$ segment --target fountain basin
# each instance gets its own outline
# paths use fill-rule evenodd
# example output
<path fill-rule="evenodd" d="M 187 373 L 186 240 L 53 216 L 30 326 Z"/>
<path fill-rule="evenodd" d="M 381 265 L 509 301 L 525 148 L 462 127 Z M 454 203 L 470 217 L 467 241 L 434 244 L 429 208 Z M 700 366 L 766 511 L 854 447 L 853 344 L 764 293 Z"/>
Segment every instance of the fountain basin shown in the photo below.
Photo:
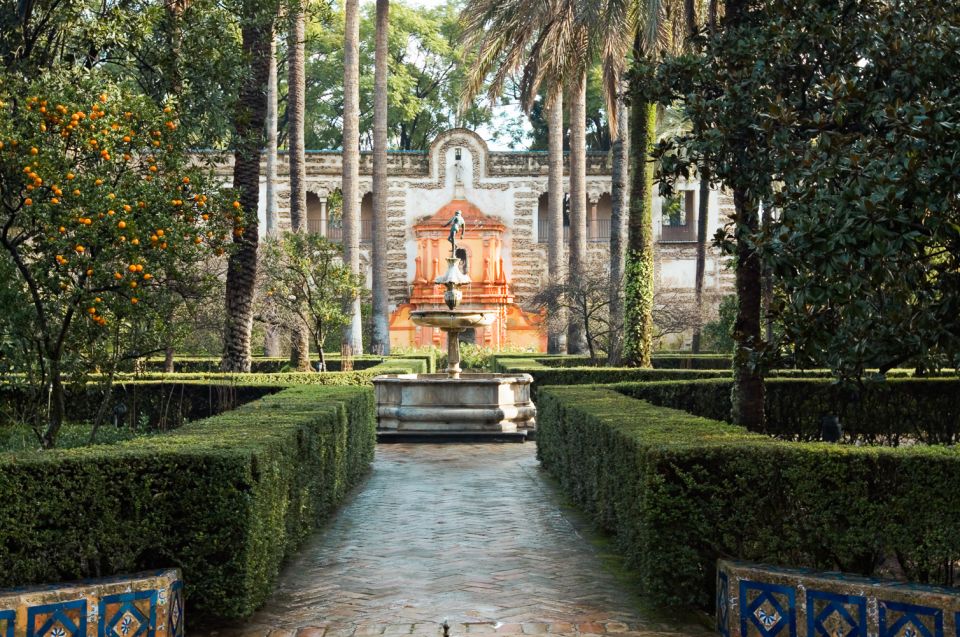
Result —
<path fill-rule="evenodd" d="M 446 330 L 455 330 L 460 331 L 474 327 L 490 325 L 496 318 L 496 314 L 477 310 L 463 309 L 454 309 L 452 310 L 419 310 L 411 312 L 410 316 L 413 323 L 417 325 L 429 327 L 436 327 Z"/>
<path fill-rule="evenodd" d="M 467 437 L 478 439 L 512 437 L 522 441 L 536 427 L 536 409 L 530 398 L 531 375 L 525 374 L 462 374 L 456 380 L 445 374 L 398 374 L 378 376 L 373 381 L 375 387 L 379 436 L 381 440 L 397 437 L 431 436 L 435 438 L 463 439 Z"/>

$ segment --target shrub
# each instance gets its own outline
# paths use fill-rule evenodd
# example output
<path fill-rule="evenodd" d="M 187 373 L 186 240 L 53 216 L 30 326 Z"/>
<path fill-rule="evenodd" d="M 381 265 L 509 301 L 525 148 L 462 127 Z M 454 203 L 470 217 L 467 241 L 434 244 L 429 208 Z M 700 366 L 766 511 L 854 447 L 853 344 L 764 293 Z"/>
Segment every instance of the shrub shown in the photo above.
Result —
<path fill-rule="evenodd" d="M 897 556 L 910 581 L 952 584 L 950 566 L 960 559 L 960 451 L 943 447 L 870 447 L 777 441 L 735 426 L 633 399 L 610 388 L 582 386 L 541 388 L 538 403 L 538 454 L 545 468 L 558 479 L 566 492 L 604 528 L 614 533 L 631 566 L 637 570 L 646 592 L 655 603 L 710 606 L 714 598 L 715 561 L 721 556 L 780 565 L 842 571 L 873 575 L 885 557 Z"/>
<path fill-rule="evenodd" d="M 839 415 L 846 439 L 874 443 L 899 444 L 903 438 L 934 444 L 954 443 L 960 440 L 960 380 L 948 378 L 915 379 L 895 378 L 882 382 L 867 383 L 858 388 L 839 385 L 826 378 L 775 378 L 766 380 L 767 433 L 789 440 L 819 440 L 819 420 L 825 414 Z M 731 381 L 717 379 L 681 382 L 631 383 L 615 386 L 621 393 L 660 405 L 684 410 L 697 415 L 718 420 L 729 420 L 731 411 L 730 397 Z"/>
<path fill-rule="evenodd" d="M 593 366 L 573 367 L 550 367 L 544 363 L 525 359 L 498 359 L 497 366 L 502 373 L 526 373 L 531 375 L 534 381 L 532 387 L 533 396 L 535 400 L 541 386 L 558 385 L 606 384 L 633 381 L 652 381 L 707 378 L 728 377 L 730 372 L 715 370 L 689 370 L 597 367 Z"/>
<path fill-rule="evenodd" d="M 368 387 L 294 387 L 216 417 L 187 425 L 173 433 L 104 446 L 0 456 L 0 537 L 0 586 L 7 587 L 174 566 L 182 567 L 192 608 L 223 617 L 245 617 L 267 598 L 283 560 L 364 475 L 373 456 L 375 437 L 373 394 Z"/>

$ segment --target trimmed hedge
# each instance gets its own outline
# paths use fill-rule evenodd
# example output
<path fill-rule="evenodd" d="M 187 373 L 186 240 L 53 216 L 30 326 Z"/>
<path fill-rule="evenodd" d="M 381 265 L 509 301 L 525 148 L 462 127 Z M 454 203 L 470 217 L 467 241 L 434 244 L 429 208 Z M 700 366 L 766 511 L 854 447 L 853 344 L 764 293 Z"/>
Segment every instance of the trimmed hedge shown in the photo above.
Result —
<path fill-rule="evenodd" d="M 498 359 L 498 367 L 502 373 L 527 373 L 533 377 L 532 393 L 535 400 L 540 387 L 552 385 L 604 384 L 635 381 L 656 381 L 686 379 L 715 378 L 729 377 L 729 372 L 717 370 L 692 370 L 597 367 L 593 366 L 575 367 L 553 367 L 527 359 Z"/>
<path fill-rule="evenodd" d="M 172 433 L 108 445 L 36 453 L 0 454 L 0 578 L 0 588 L 175 566 L 183 568 L 188 599 L 194 609 L 222 617 L 239 618 L 250 615 L 267 597 L 283 560 L 366 473 L 375 448 L 375 410 L 371 388 L 302 386 L 291 388 L 215 417 L 184 426 Z"/>
<path fill-rule="evenodd" d="M 220 357 L 176 357 L 174 363 L 174 373 L 207 373 L 220 371 Z M 251 359 L 251 373 L 270 373 L 291 372 L 289 358 L 275 358 L 260 357 Z M 363 370 L 383 362 L 384 357 L 365 357 L 353 359 L 354 370 Z M 148 372 L 163 373 L 164 359 L 152 358 L 145 361 L 145 368 Z M 339 358 L 330 357 L 326 359 L 327 371 L 332 372 L 340 371 L 341 362 Z M 315 365 L 317 360 L 310 361 Z"/>
<path fill-rule="evenodd" d="M 133 376 L 125 375 L 117 377 L 112 390 L 112 404 L 123 401 L 128 408 L 127 421 L 138 426 L 143 417 L 150 428 L 166 428 L 178 426 L 185 420 L 194 420 L 218 414 L 289 386 L 305 384 L 314 385 L 343 386 L 371 385 L 374 377 L 381 374 L 400 373 L 425 373 L 428 368 L 426 356 L 412 359 L 389 358 L 363 371 L 347 372 L 325 372 L 254 373 L 242 374 L 215 372 L 203 372 L 167 374 L 150 372 Z M 68 385 L 66 390 L 71 422 L 93 421 L 103 398 L 101 388 L 95 384 L 86 386 Z M 23 400 L 23 394 L 16 386 L 0 384 L 0 414 L 10 404 Z"/>
<path fill-rule="evenodd" d="M 353 358 L 354 371 L 363 371 L 386 362 L 389 366 L 397 361 L 422 360 L 426 374 L 435 372 L 436 364 L 434 355 L 430 352 L 405 354 L 399 357 L 388 357 L 368 355 Z M 175 373 L 216 373 L 220 371 L 220 357 L 184 356 L 177 356 L 174 362 Z M 288 357 L 253 357 L 251 361 L 251 373 L 257 374 L 290 372 Z M 164 359 L 155 357 L 145 360 L 145 368 L 148 373 L 163 373 Z M 341 372 L 341 358 L 337 355 L 327 354 L 325 358 L 328 372 Z M 316 364 L 317 360 L 313 357 L 312 362 Z"/>
<path fill-rule="evenodd" d="M 715 559 L 725 557 L 782 565 L 874 575 L 884 556 L 897 556 L 911 581 L 951 585 L 952 565 L 960 559 L 960 450 L 940 446 L 878 447 L 786 442 L 747 432 L 743 428 L 640 401 L 603 386 L 543 387 L 538 400 L 538 454 L 545 468 L 561 482 L 563 489 L 605 529 L 612 532 L 654 603 L 692 605 L 709 608 L 714 600 Z"/>
<path fill-rule="evenodd" d="M 828 379 L 771 378 L 766 381 L 766 395 L 767 433 L 786 439 L 806 441 L 819 439 L 819 419 L 824 414 L 835 414 L 840 417 L 846 440 L 897 445 L 904 438 L 932 444 L 953 444 L 960 440 L 960 378 L 930 378 L 926 379 L 894 378 L 881 382 L 872 382 L 853 389 L 836 384 Z M 615 389 L 626 395 L 712 419 L 729 421 L 731 410 L 731 381 L 716 379 L 680 382 L 634 383 L 615 385 Z"/>

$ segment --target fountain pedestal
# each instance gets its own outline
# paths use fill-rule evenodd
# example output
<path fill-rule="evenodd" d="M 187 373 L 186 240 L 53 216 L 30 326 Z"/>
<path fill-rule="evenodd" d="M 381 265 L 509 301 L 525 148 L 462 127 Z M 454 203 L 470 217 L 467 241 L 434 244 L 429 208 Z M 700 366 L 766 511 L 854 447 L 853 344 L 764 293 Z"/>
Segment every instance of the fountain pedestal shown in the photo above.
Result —
<path fill-rule="evenodd" d="M 385 375 L 374 378 L 377 405 L 378 437 L 379 441 L 444 440 L 458 440 L 523 441 L 535 427 L 536 409 L 530 398 L 531 375 L 525 374 L 463 374 L 460 365 L 459 336 L 464 330 L 492 323 L 496 317 L 494 313 L 458 308 L 463 296 L 459 286 L 470 283 L 470 278 L 460 270 L 458 258 L 449 257 L 447 272 L 434 282 L 447 288 L 443 298 L 449 309 L 421 310 L 410 313 L 414 324 L 439 328 L 447 334 L 448 350 L 448 366 L 445 374 L 413 374 Z"/>

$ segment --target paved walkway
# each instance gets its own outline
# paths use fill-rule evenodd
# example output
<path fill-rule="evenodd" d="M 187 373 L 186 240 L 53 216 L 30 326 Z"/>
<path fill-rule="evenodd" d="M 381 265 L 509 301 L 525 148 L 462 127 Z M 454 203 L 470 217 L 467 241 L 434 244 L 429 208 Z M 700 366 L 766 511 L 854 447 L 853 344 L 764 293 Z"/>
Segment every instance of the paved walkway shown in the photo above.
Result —
<path fill-rule="evenodd" d="M 379 445 L 370 479 L 326 528 L 317 533 L 284 570 L 271 601 L 247 623 L 204 632 L 222 637 L 358 637 L 408 635 L 441 637 L 444 619 L 450 626 L 450 637 L 489 632 L 491 637 L 550 633 L 566 635 L 708 633 L 689 619 L 684 626 L 640 611 L 639 601 L 629 589 L 604 567 L 597 549 L 578 532 L 577 523 L 564 513 L 556 493 L 539 468 L 533 443 L 489 445 Z"/>

